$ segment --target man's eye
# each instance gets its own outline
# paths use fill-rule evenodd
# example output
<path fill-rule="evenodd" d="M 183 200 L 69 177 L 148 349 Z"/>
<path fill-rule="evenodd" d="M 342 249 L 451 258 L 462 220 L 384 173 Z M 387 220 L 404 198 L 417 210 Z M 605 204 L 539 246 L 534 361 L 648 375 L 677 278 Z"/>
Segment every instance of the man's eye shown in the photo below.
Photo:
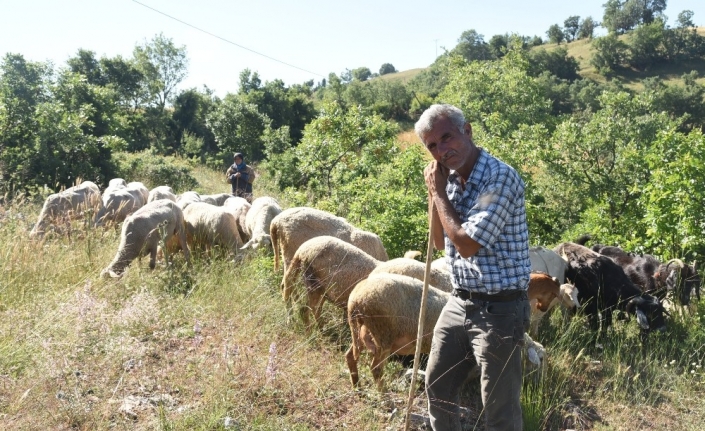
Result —
<path fill-rule="evenodd" d="M 436 144 L 434 143 L 432 143 L 427 146 L 427 149 L 431 151 L 435 149 L 436 148 Z"/>

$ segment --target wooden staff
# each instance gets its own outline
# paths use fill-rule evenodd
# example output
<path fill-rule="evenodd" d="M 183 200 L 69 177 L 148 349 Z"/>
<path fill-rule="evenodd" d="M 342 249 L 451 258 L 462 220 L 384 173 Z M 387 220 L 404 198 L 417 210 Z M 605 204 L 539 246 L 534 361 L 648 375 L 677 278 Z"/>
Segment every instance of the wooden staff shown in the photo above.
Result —
<path fill-rule="evenodd" d="M 414 359 L 413 369 L 408 399 L 404 430 L 408 431 L 410 424 L 410 415 L 415 393 L 417 376 L 419 365 L 422 341 L 424 334 L 424 320 L 425 320 L 429 281 L 433 251 L 433 239 L 434 221 L 433 212 L 435 209 L 433 203 L 431 203 L 430 210 L 430 217 L 428 242 L 422 294 L 420 308 Z"/>

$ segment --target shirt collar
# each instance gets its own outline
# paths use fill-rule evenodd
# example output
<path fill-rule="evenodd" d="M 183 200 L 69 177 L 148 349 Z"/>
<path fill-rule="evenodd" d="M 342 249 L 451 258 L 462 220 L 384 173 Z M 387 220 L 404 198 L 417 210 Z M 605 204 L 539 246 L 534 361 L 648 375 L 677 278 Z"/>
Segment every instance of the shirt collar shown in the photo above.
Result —
<path fill-rule="evenodd" d="M 478 147 L 479 152 L 478 157 L 468 178 L 466 179 L 465 184 L 478 185 L 480 184 L 487 166 L 488 161 L 488 157 L 486 152 L 480 147 Z M 448 180 L 451 182 L 460 182 L 460 176 L 458 172 L 451 169 Z"/>

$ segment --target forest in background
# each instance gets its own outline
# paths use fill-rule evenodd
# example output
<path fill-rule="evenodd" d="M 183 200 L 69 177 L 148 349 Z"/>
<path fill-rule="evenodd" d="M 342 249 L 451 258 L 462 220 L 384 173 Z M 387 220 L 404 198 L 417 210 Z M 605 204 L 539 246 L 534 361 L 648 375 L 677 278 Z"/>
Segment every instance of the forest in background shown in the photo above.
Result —
<path fill-rule="evenodd" d="M 574 15 L 548 29 L 545 39 L 514 34 L 494 35 L 487 41 L 474 30 L 463 31 L 456 46 L 439 56 L 435 62 L 409 79 L 393 79 L 398 72 L 387 62 L 374 74 L 366 67 L 351 68 L 322 80 L 287 86 L 280 80 L 262 82 L 257 73 L 246 69 L 239 74 L 239 92 L 218 99 L 208 88 L 179 90 L 178 85 L 189 71 L 187 51 L 162 34 L 135 47 L 132 58 L 100 57 L 82 48 L 62 66 L 29 61 L 19 53 L 7 53 L 0 63 L 0 191 L 8 200 L 21 193 L 41 197 L 84 178 L 104 185 L 111 177 L 138 175 L 185 190 L 196 186 L 188 171 L 198 164 L 224 170 L 236 150 L 245 153 L 248 161 L 272 176 L 279 190 L 296 204 L 316 206 L 346 216 L 363 227 L 378 232 L 393 253 L 423 248 L 426 204 L 421 173 L 427 157 L 417 142 L 400 142 L 400 133 L 409 130 L 422 111 L 433 103 L 453 103 L 462 108 L 473 126 L 477 143 L 518 169 L 526 183 L 532 244 L 550 244 L 588 232 L 601 242 L 619 244 L 630 250 L 655 253 L 665 259 L 676 257 L 696 258 L 704 253 L 705 171 L 704 161 L 705 87 L 699 74 L 705 61 L 705 37 L 695 28 L 692 11 L 679 12 L 674 28 L 666 24 L 666 1 L 612 0 L 606 3 L 602 23 Z M 637 92 L 619 78 L 666 66 L 684 68 L 676 83 L 654 76 L 643 79 Z M 568 55 L 570 44 L 589 44 L 589 59 Z M 593 37 L 599 24 L 608 30 L 607 36 Z"/>

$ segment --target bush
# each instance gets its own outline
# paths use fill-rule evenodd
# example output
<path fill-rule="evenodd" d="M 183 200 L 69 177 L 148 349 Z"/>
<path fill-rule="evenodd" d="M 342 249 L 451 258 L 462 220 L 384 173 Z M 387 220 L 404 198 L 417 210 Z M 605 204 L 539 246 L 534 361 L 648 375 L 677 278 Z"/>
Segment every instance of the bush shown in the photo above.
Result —
<path fill-rule="evenodd" d="M 154 155 L 147 151 L 138 153 L 116 153 L 114 157 L 118 165 L 118 173 L 120 177 L 124 178 L 128 181 L 138 180 L 143 182 L 149 189 L 160 185 L 169 185 L 178 193 L 184 191 L 193 189 L 199 184 L 192 174 L 192 170 L 188 163 L 175 157 Z"/>

